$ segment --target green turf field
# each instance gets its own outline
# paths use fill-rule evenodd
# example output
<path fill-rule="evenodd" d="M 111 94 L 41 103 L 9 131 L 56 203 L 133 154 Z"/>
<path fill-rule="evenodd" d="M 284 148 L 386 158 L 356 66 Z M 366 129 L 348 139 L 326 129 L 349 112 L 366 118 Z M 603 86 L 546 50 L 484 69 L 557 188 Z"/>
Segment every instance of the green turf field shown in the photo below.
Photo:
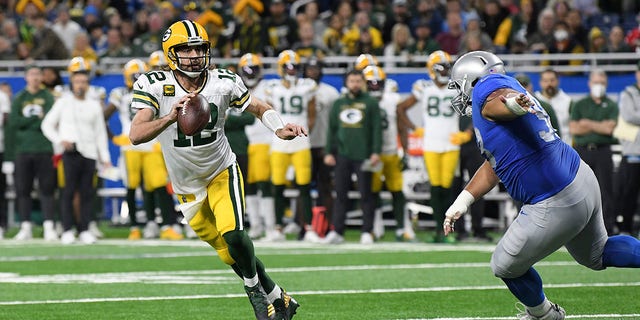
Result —
<path fill-rule="evenodd" d="M 38 240 L 20 243 L 10 240 L 0 241 L 0 319 L 154 319 L 252 319 L 252 310 L 239 279 L 213 253 L 204 243 L 194 240 L 172 242 L 108 239 L 91 246 L 79 245 L 63 246 Z M 256 242 L 256 250 L 273 278 L 293 295 L 301 305 L 294 320 L 367 319 L 516 319 L 515 300 L 500 280 L 492 276 L 489 264 L 493 244 L 436 245 L 423 243 L 411 244 L 385 242 L 363 247 L 354 241 L 335 246 L 312 245 L 291 240 L 284 243 L 272 244 Z M 547 295 L 565 308 L 570 319 L 640 319 L 640 273 L 636 270 L 613 269 L 595 272 L 577 265 L 566 252 L 558 252 L 536 266 L 545 281 Z"/>

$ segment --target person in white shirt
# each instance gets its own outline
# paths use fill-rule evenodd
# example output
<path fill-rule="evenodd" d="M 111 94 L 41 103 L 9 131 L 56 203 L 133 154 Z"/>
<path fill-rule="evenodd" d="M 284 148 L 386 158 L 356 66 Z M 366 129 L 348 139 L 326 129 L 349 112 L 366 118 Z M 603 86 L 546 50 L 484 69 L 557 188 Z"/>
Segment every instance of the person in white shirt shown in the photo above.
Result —
<path fill-rule="evenodd" d="M 57 9 L 57 16 L 55 22 L 50 28 L 58 35 L 69 52 L 73 52 L 75 39 L 77 35 L 84 32 L 81 26 L 76 22 L 70 18 L 69 10 L 68 6 L 64 5 L 60 5 Z"/>
<path fill-rule="evenodd" d="M 80 218 L 76 225 L 80 240 L 88 245 L 96 241 L 95 236 L 88 231 L 88 224 L 91 217 L 92 201 L 95 194 L 95 187 L 93 183 L 97 160 L 103 168 L 110 168 L 111 164 L 108 146 L 106 126 L 101 105 L 98 101 L 86 97 L 86 93 L 89 87 L 89 75 L 85 72 L 76 72 L 71 77 L 73 95 L 64 95 L 55 102 L 51 110 L 45 117 L 41 126 L 44 135 L 55 145 L 61 146 L 64 150 L 62 158 L 65 164 L 65 178 L 66 184 L 61 199 L 61 214 L 64 232 L 61 237 L 62 244 L 69 244 L 75 242 L 75 236 L 72 230 L 72 204 L 74 192 L 78 191 L 80 195 Z"/>
<path fill-rule="evenodd" d="M 5 123 L 11 110 L 10 99 L 8 95 L 2 91 L 0 91 L 0 163 L 2 163 L 4 158 L 5 141 L 4 140 L 4 131 Z M 0 240 L 4 238 L 4 231 L 7 226 L 7 218 L 5 209 L 5 204 L 6 200 L 4 196 L 6 189 L 6 178 L 4 174 L 0 172 Z"/>
<path fill-rule="evenodd" d="M 558 120 L 560 134 L 563 141 L 569 145 L 573 145 L 573 139 L 569 130 L 570 110 L 572 103 L 571 97 L 559 87 L 559 80 L 557 72 L 551 69 L 547 69 L 540 74 L 540 83 L 541 91 L 535 92 L 535 96 L 542 101 L 549 103 L 555 112 Z"/>

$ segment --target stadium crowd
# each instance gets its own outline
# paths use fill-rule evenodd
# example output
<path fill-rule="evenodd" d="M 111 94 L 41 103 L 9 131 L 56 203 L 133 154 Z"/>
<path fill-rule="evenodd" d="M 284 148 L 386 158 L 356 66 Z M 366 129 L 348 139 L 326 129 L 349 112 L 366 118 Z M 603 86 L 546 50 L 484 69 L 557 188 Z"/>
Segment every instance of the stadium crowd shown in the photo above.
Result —
<path fill-rule="evenodd" d="M 247 163 L 242 170 L 248 177 L 247 211 L 254 232 L 250 237 L 274 241 L 283 240 L 285 232 L 299 233 L 299 238 L 313 242 L 343 243 L 344 199 L 339 199 L 337 208 L 327 194 L 328 175 L 316 172 L 337 166 L 344 172 L 355 172 L 372 178 L 375 192 L 366 196 L 368 212 L 360 241 L 369 244 L 382 236 L 378 178 L 371 172 L 382 170 L 387 190 L 394 192 L 393 206 L 405 206 L 401 191 L 388 185 L 394 170 L 386 171 L 386 167 L 398 168 L 406 164 L 406 135 L 394 150 L 401 150 L 391 159 L 385 158 L 383 138 L 364 144 L 363 151 L 345 161 L 351 155 L 324 145 L 349 134 L 335 131 L 336 138 L 326 134 L 329 127 L 338 126 L 337 106 L 361 99 L 372 105 L 379 104 L 381 114 L 371 118 L 385 120 L 399 104 L 396 83 L 384 75 L 384 67 L 396 66 L 425 67 L 424 63 L 413 62 L 411 56 L 429 56 L 424 79 L 415 83 L 405 109 L 420 104 L 425 124 L 444 115 L 457 124 L 459 120 L 450 109 L 451 92 L 446 86 L 453 56 L 478 50 L 500 53 L 531 53 L 640 52 L 640 16 L 612 12 L 638 12 L 637 1 L 621 1 L 618 8 L 609 3 L 585 0 L 491 0 L 295 1 L 272 0 L 267 2 L 252 0 L 187 2 L 183 1 L 60 1 L 20 0 L 3 2 L 0 14 L 0 60 L 25 60 L 25 65 L 32 66 L 41 60 L 69 60 L 68 75 L 95 72 L 102 58 L 139 58 L 152 67 L 163 59 L 163 35 L 170 24 L 181 19 L 192 20 L 202 25 L 208 34 L 213 65 L 216 57 L 240 58 L 239 64 L 226 66 L 238 73 L 253 95 L 275 105 L 289 98 L 289 104 L 278 108 L 301 108 L 299 123 L 306 123 L 312 137 L 301 150 L 284 147 L 278 153 L 295 167 L 295 183 L 302 200 L 296 209 L 298 227 L 284 228 L 282 218 L 285 213 L 284 195 L 286 167 L 270 161 L 269 169 L 280 177 L 274 188 L 265 187 L 262 180 L 251 180 L 252 138 L 242 138 L 247 155 L 236 151 Z M 609 113 L 577 113 L 570 98 L 559 87 L 558 74 L 549 68 L 540 81 L 541 91 L 534 94 L 550 104 L 558 118 L 562 138 L 591 155 L 600 152 L 611 160 L 610 145 L 616 143 L 612 133 L 618 116 L 618 104 L 606 97 L 607 74 L 592 75 L 603 77 L 590 82 L 591 94 L 576 102 L 588 108 L 604 104 L 616 107 Z M 467 145 L 477 154 L 473 132 L 464 122 L 445 131 L 422 128 L 395 118 L 398 126 L 391 136 L 405 135 L 409 129 L 424 136 L 425 145 L 436 140 L 430 134 L 446 133 L 424 159 L 426 170 L 442 170 L 443 182 L 430 192 L 438 195 L 433 218 L 442 220 L 454 192 L 453 177 L 460 155 L 460 145 Z M 608 231 L 631 233 L 635 205 L 627 201 L 624 208 L 615 207 L 614 193 L 637 198 L 637 185 L 629 175 L 613 187 L 613 168 L 604 165 L 599 178 L 612 180 L 601 184 L 608 188 Z M 361 85 L 344 85 L 342 96 L 322 89 L 322 58 L 334 55 L 353 56 L 354 68 L 364 75 Z M 32 117 L 36 130 L 55 99 L 64 94 L 65 87 L 56 68 L 43 68 L 34 83 L 45 86 L 48 104 L 28 114 L 14 110 L 18 104 L 8 107 L 0 98 L 0 112 Z M 91 86 L 81 93 L 111 109 L 104 117 L 116 112 L 130 112 L 124 96 L 130 95 L 137 77 L 150 69 L 145 65 L 132 72 L 124 65 L 125 87 L 114 91 L 120 98 Z M 167 224 L 166 205 L 159 204 L 165 223 L 161 230 L 145 230 L 144 236 L 176 240 L 184 238 L 175 220 Z M 75 219 L 82 220 L 77 232 L 92 232 L 79 240 L 91 244 L 101 235 L 86 212 L 79 218 L 79 209 L 74 207 Z M 415 237 L 401 210 L 393 208 L 397 225 L 396 240 L 413 242 Z M 262 80 L 262 57 L 278 57 L 278 79 Z M 18 204 L 23 222 L 16 239 L 25 240 L 32 237 L 28 206 Z M 473 236 L 490 241 L 481 225 L 483 210 L 473 216 Z M 625 170 L 637 170 L 637 151 L 625 148 Z M 161 183 L 150 189 L 145 180 L 146 193 L 157 191 L 156 200 L 163 204 L 165 185 Z M 127 201 L 132 208 L 139 182 L 127 186 Z M 57 239 L 51 219 L 48 213 L 45 228 L 49 240 Z M 258 196 L 268 198 L 268 213 L 251 217 L 252 211 L 265 208 Z M 142 224 L 132 221 L 131 239 L 140 239 Z M 325 188 L 325 195 L 310 201 L 310 188 Z M 125 135 L 111 137 L 115 145 L 126 146 L 130 143 Z M 579 64 L 583 61 L 542 61 L 542 65 Z M 626 221 L 616 227 L 614 213 L 622 210 Z M 287 92 L 295 89 L 303 98 L 297 105 Z M 70 215 L 71 192 L 65 195 L 65 212 Z M 432 241 L 454 242 L 438 232 Z M 632 106 L 635 92 L 631 89 L 624 103 Z M 155 207 L 147 205 L 148 218 L 153 221 Z M 9 121 L 8 139 L 18 129 Z M 31 194 L 31 181 L 24 189 L 23 199 Z M 378 63 L 376 56 L 389 58 L 384 66 Z M 445 169 L 434 163 L 445 157 Z M 6 228 L 6 217 L 0 217 L 0 228 Z M 634 126 L 636 121 L 631 110 L 628 121 Z M 52 151 L 47 147 L 43 162 L 47 161 Z M 67 93 L 80 94 L 65 85 Z M 360 98 L 363 84 L 368 92 Z M 338 156 L 328 161 L 324 154 Z M 374 134 L 385 135 L 379 127 Z M 76 240 L 72 237 L 67 237 L 66 244 Z M 375 169 L 378 161 L 385 169 Z M 350 181 L 342 181 L 347 191 Z M 587 136 L 577 140 L 571 136 Z M 6 95 L 11 98 L 11 87 Z"/>

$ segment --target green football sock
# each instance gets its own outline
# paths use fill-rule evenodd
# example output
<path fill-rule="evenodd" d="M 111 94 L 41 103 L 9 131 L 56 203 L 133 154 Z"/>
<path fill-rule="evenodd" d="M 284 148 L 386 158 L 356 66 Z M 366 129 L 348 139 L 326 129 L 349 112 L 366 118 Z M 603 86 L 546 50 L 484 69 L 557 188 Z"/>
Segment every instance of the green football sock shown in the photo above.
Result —
<path fill-rule="evenodd" d="M 247 234 L 241 230 L 233 230 L 222 235 L 228 246 L 229 253 L 236 262 L 238 268 L 244 278 L 252 278 L 257 274 L 256 261 L 253 244 Z"/>
<path fill-rule="evenodd" d="M 276 224 L 281 225 L 283 224 L 282 220 L 285 212 L 286 204 L 286 199 L 284 195 L 285 185 L 274 185 L 274 200 L 275 206 Z"/>
<path fill-rule="evenodd" d="M 143 206 L 147 216 L 147 220 L 150 221 L 155 221 L 156 214 L 155 213 L 155 208 L 154 193 L 152 192 L 143 191 Z"/>
<path fill-rule="evenodd" d="M 298 187 L 300 194 L 301 208 L 304 218 L 304 223 L 310 225 L 312 220 L 312 203 L 310 191 L 310 185 L 309 184 L 305 185 L 301 185 Z"/>
<path fill-rule="evenodd" d="M 392 199 L 393 211 L 396 222 L 396 228 L 399 229 L 404 228 L 404 215 L 405 199 L 404 195 L 402 191 L 398 191 L 396 192 L 392 192 Z"/>

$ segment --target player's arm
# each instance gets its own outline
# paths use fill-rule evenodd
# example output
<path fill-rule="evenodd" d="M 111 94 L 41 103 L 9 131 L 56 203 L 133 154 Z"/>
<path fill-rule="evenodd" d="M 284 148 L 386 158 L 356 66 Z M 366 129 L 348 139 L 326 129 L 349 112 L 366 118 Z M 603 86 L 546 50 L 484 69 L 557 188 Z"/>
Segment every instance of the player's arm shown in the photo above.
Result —
<path fill-rule="evenodd" d="M 153 110 L 149 108 L 144 108 L 139 110 L 134 117 L 132 121 L 129 136 L 132 144 L 135 145 L 150 141 L 156 137 L 168 127 L 172 124 L 177 121 L 178 112 L 179 110 L 187 100 L 193 98 L 196 93 L 192 92 L 178 100 L 172 107 L 171 112 L 159 118 L 155 118 L 155 114 Z"/>
<path fill-rule="evenodd" d="M 510 88 L 502 88 L 494 91 L 488 96 L 482 109 L 482 115 L 486 118 L 493 121 L 507 121 L 512 120 L 529 112 L 531 112 L 533 103 L 525 93 L 522 93 Z"/>
<path fill-rule="evenodd" d="M 261 120 L 264 125 L 275 133 L 280 138 L 284 140 L 290 140 L 298 136 L 305 136 L 308 134 L 305 128 L 299 125 L 290 123 L 284 124 L 279 114 L 267 103 L 253 96 L 252 96 L 250 102 L 245 111 L 249 112 Z"/>
<path fill-rule="evenodd" d="M 411 122 L 407 115 L 407 111 L 417 103 L 416 97 L 411 93 L 407 98 L 399 103 L 396 107 L 396 119 L 399 137 L 402 148 L 406 151 L 408 148 L 408 129 L 416 130 L 416 126 Z"/>
<path fill-rule="evenodd" d="M 445 219 L 443 227 L 445 235 L 447 235 L 453 231 L 453 225 L 463 214 L 467 212 L 472 203 L 477 199 L 482 197 L 491 190 L 499 183 L 499 179 L 489 162 L 485 160 L 481 167 L 476 172 L 463 191 L 458 196 L 452 205 L 448 209 L 445 214 Z"/>
<path fill-rule="evenodd" d="M 316 100 L 315 96 L 313 97 L 312 97 L 308 104 L 307 110 L 308 122 L 308 130 L 311 131 L 315 125 L 317 109 L 316 108 Z"/>
<path fill-rule="evenodd" d="M 569 123 L 569 129 L 571 134 L 578 136 L 584 135 L 590 133 L 595 133 L 605 135 L 611 135 L 617 124 L 617 121 L 609 119 L 600 121 L 596 121 L 589 119 L 580 119 L 578 120 L 571 120 Z"/>

